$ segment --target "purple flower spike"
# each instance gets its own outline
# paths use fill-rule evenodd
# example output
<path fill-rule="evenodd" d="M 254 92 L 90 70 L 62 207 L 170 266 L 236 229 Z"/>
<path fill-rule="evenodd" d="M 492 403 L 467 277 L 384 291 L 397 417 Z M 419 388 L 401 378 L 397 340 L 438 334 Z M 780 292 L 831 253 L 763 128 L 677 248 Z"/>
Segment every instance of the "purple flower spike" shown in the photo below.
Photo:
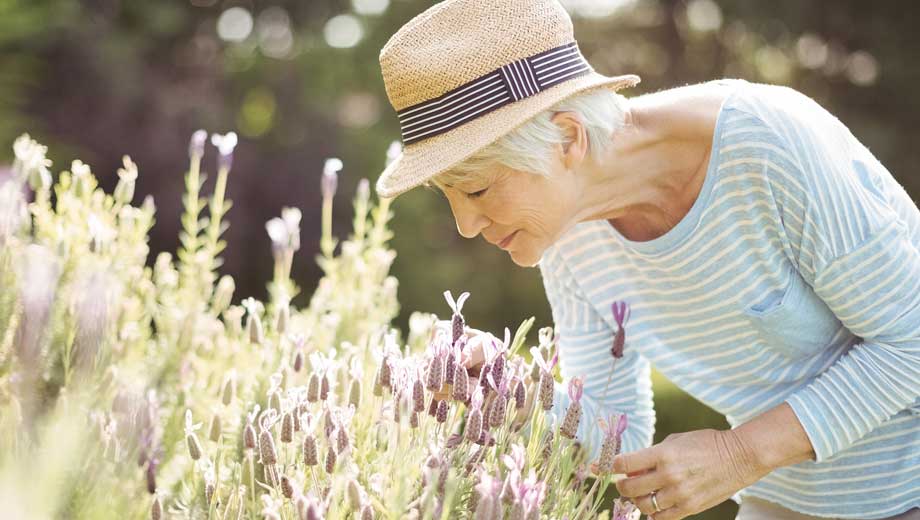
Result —
<path fill-rule="evenodd" d="M 573 402 L 579 402 L 583 394 L 583 390 L 584 386 L 582 378 L 578 377 L 575 377 L 570 380 L 568 387 L 568 394 L 570 398 Z"/>
<path fill-rule="evenodd" d="M 619 417 L 616 428 L 616 436 L 619 437 L 623 434 L 627 427 L 627 414 L 623 413 Z"/>
<path fill-rule="evenodd" d="M 611 350 L 611 355 L 616 359 L 623 357 L 626 339 L 625 332 L 625 325 L 630 316 L 630 306 L 624 301 L 617 301 L 611 304 L 611 307 L 614 318 L 618 325 L 618 327 Z"/>
<path fill-rule="evenodd" d="M 611 307 L 614 318 L 617 323 L 621 328 L 625 325 L 629 318 L 630 314 L 630 308 L 627 302 L 623 301 L 616 301 L 612 303 Z"/>

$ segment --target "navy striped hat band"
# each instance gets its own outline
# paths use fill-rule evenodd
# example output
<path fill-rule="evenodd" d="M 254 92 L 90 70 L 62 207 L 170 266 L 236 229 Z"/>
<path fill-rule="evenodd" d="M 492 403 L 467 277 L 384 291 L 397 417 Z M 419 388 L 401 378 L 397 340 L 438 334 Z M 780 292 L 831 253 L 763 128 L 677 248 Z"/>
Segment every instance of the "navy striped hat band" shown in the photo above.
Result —
<path fill-rule="evenodd" d="M 403 144 L 407 145 L 439 135 L 509 104 L 537 94 L 563 81 L 593 72 L 592 68 L 580 53 L 576 42 L 572 42 L 503 66 L 489 73 L 433 99 L 420 103 L 397 112 L 402 131 Z"/>

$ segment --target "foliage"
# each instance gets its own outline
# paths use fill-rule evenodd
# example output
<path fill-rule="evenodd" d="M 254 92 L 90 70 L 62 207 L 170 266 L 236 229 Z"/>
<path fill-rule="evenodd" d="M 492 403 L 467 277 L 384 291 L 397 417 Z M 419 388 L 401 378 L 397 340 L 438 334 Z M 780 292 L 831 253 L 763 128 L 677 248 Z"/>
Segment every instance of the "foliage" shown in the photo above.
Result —
<path fill-rule="evenodd" d="M 150 198 L 133 207 L 137 167 L 126 156 L 112 195 L 101 189 L 87 164 L 77 161 L 53 181 L 43 147 L 25 135 L 17 141 L 13 177 L 0 187 L 0 281 L 0 497 L 8 517 L 150 518 L 464 518 L 594 517 L 614 476 L 605 474 L 589 479 L 575 430 L 580 414 L 570 413 L 561 429 L 547 421 L 553 394 L 537 390 L 555 377 L 544 363 L 554 349 L 552 329 L 541 330 L 539 346 L 532 347 L 542 364 L 528 364 L 519 354 L 533 319 L 501 340 L 487 333 L 472 334 L 460 314 L 466 294 L 456 302 L 447 294 L 453 313 L 449 323 L 429 314 L 414 314 L 406 341 L 389 325 L 398 311 L 387 222 L 392 217 L 386 200 L 373 205 L 366 184 L 355 197 L 355 228 L 337 256 L 330 245 L 318 259 L 324 274 L 306 309 L 290 304 L 298 289 L 290 278 L 290 265 L 300 245 L 300 211 L 289 208 L 267 223 L 275 265 L 266 303 L 250 298 L 232 305 L 233 278 L 217 278 L 228 200 L 223 199 L 232 161 L 232 146 L 221 147 L 215 193 L 202 199 L 200 165 L 204 137 L 196 132 L 190 148 L 180 253 L 175 257 L 162 252 L 151 267 L 145 265 L 155 208 Z M 625 418 L 610 417 L 606 464 L 618 450 Z M 463 363 L 477 345 L 486 353 L 487 364 L 467 370 Z M 614 502 L 616 518 L 639 516 L 629 503 Z M 336 183 L 324 180 L 326 202 L 331 205 Z M 230 134 L 213 139 L 218 146 L 236 138 Z"/>

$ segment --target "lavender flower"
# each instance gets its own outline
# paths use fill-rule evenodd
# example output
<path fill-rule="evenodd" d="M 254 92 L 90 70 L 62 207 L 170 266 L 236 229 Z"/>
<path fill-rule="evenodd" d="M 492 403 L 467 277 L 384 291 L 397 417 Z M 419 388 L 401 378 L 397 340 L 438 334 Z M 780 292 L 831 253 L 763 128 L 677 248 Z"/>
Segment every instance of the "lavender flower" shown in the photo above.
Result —
<path fill-rule="evenodd" d="M 442 423 L 446 422 L 448 411 L 448 403 L 446 400 L 438 401 L 438 406 L 436 415 L 436 419 L 438 423 Z"/>
<path fill-rule="evenodd" d="M 625 326 L 631 314 L 629 305 L 624 301 L 616 301 L 611 304 L 612 315 L 618 326 L 610 352 L 613 359 L 614 363 L 609 372 L 608 378 L 603 395 L 606 397 L 617 360 L 623 357 L 626 339 L 625 332 Z"/>
<path fill-rule="evenodd" d="M 496 384 L 495 379 L 491 373 L 487 376 L 489 381 L 496 393 L 495 397 L 493 400 L 489 415 L 489 426 L 494 427 L 501 426 L 504 422 L 506 411 L 509 388 L 507 378 L 502 379 L 500 383 Z"/>
<path fill-rule="evenodd" d="M 314 403 L 319 400 L 320 388 L 320 380 L 319 376 L 316 372 L 312 372 L 308 382 L 307 399 L 309 402 Z"/>
<path fill-rule="evenodd" d="M 222 433 L 222 423 L 221 418 L 219 414 L 215 412 L 212 416 L 211 421 L 209 427 L 209 438 L 211 441 L 218 442 Z"/>
<path fill-rule="evenodd" d="M 244 430 L 244 448 L 247 450 L 251 450 L 255 449 L 256 445 L 256 433 L 254 428 L 251 422 L 248 422 Z"/>
<path fill-rule="evenodd" d="M 341 160 L 337 158 L 330 158 L 325 161 L 322 176 L 321 189 L 322 197 L 327 200 L 332 198 L 337 190 L 338 176 L 338 172 L 342 170 L 343 164 Z"/>
<path fill-rule="evenodd" d="M 161 520 L 163 512 L 161 503 L 159 495 L 156 495 L 152 503 L 150 512 L 150 516 L 151 520 Z"/>
<path fill-rule="evenodd" d="M 483 421 L 483 417 L 481 409 L 483 398 L 483 394 L 481 388 L 477 387 L 474 391 L 471 397 L 465 432 L 466 438 L 472 442 L 478 442 L 482 429 Z"/>
<path fill-rule="evenodd" d="M 631 501 L 618 498 L 614 502 L 612 510 L 611 520 L 638 520 L 642 514 L 635 505 Z"/>
<path fill-rule="evenodd" d="M 444 291 L 444 295 L 453 312 L 451 323 L 452 327 L 452 335 L 451 344 L 455 344 L 463 334 L 465 326 L 465 322 L 461 313 L 463 305 L 469 296 L 469 292 L 463 292 L 455 302 L 450 291 Z"/>
<path fill-rule="evenodd" d="M 554 380 L 552 375 L 552 371 L 558 360 L 558 353 L 554 354 L 553 358 L 548 362 L 544 360 L 539 348 L 533 347 L 530 349 L 534 362 L 541 368 L 540 376 L 539 399 L 544 410 L 548 411 L 552 408 L 554 396 Z"/>
<path fill-rule="evenodd" d="M 203 157 L 205 144 L 208 135 L 207 131 L 200 129 L 193 133 L 189 143 L 189 157 L 193 160 Z"/>
<path fill-rule="evenodd" d="M 561 434 L 571 439 L 575 438 L 582 413 L 582 407 L 580 401 L 583 394 L 584 383 L 580 377 L 576 377 L 570 380 L 568 387 L 568 392 L 571 402 L 568 408 L 562 425 L 560 429 Z"/>
<path fill-rule="evenodd" d="M 292 414 L 289 411 L 283 414 L 282 423 L 281 436 L 280 438 L 281 442 L 286 444 L 292 442 L 293 438 L 294 422 Z"/>
<path fill-rule="evenodd" d="M 222 402 L 225 406 L 229 406 L 232 402 L 235 394 L 235 386 L 236 375 L 233 369 L 226 374 L 222 390 Z"/>
<path fill-rule="evenodd" d="M 270 466 L 277 463 L 277 455 L 272 434 L 268 429 L 263 429 L 260 434 L 259 441 L 261 461 L 263 465 Z"/>
<path fill-rule="evenodd" d="M 317 442 L 315 436 L 310 432 L 305 435 L 302 447 L 303 456 L 305 465 L 310 466 L 316 466 L 318 463 L 318 455 Z"/>
<path fill-rule="evenodd" d="M 489 475 L 484 469 L 480 469 L 479 480 L 474 489 L 476 498 L 477 498 L 474 517 L 478 519 L 489 520 L 497 520 L 501 518 L 502 512 L 502 508 L 499 499 L 499 495 L 502 485 L 502 481 Z"/>
<path fill-rule="evenodd" d="M 412 410 L 414 412 L 422 412 L 425 410 L 424 395 L 424 388 L 420 378 L 417 377 L 413 383 L 412 392 L 413 407 Z"/>
<path fill-rule="evenodd" d="M 469 377 L 468 372 L 463 362 L 458 360 L 455 364 L 453 379 L 452 396 L 454 400 L 465 403 L 469 396 Z"/>
<path fill-rule="evenodd" d="M 617 301 L 612 303 L 611 308 L 614 318 L 618 326 L 613 345 L 611 349 L 611 355 L 616 359 L 622 358 L 625 344 L 625 325 L 630 316 L 630 306 L 624 301 Z"/>
<path fill-rule="evenodd" d="M 219 150 L 218 167 L 219 170 L 230 170 L 232 166 L 233 156 L 234 149 L 238 143 L 238 138 L 236 132 L 230 132 L 224 135 L 216 134 L 211 135 L 211 143 Z"/>
<path fill-rule="evenodd" d="M 186 440 L 190 457 L 197 462 L 202 456 L 202 451 L 201 446 L 195 431 L 201 428 L 201 424 L 193 424 L 191 409 L 187 409 L 185 415 L 185 429 Z"/>
<path fill-rule="evenodd" d="M 627 427 L 627 414 L 613 414 L 606 420 L 602 418 L 598 419 L 602 431 L 603 437 L 600 455 L 598 465 L 598 474 L 605 474 L 613 472 L 613 461 L 615 456 L 620 453 L 621 447 L 621 438 L 623 433 Z"/>
<path fill-rule="evenodd" d="M 428 364 L 426 388 L 431 391 L 438 392 L 443 385 L 444 380 L 443 375 L 444 362 L 442 351 L 440 348 L 436 348 Z"/>
<path fill-rule="evenodd" d="M 330 475 L 333 473 L 337 460 L 337 454 L 334 446 L 330 445 L 328 449 L 325 461 L 325 469 L 326 473 Z"/>

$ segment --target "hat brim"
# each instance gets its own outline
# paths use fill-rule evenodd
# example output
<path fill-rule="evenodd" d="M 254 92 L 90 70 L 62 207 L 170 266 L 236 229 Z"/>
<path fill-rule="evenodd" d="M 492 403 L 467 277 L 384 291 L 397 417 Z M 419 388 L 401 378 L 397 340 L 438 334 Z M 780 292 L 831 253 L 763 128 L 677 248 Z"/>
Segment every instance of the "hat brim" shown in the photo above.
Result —
<path fill-rule="evenodd" d="M 533 117 L 557 103 L 573 95 L 598 88 L 608 88 L 614 90 L 634 86 L 641 81 L 637 75 L 626 75 L 611 77 L 593 72 L 559 84 L 528 98 L 507 105 L 445 133 L 405 147 L 400 155 L 386 167 L 376 183 L 376 191 L 380 197 L 393 198 L 423 184 L 430 179 L 448 170 L 515 129 Z"/>

